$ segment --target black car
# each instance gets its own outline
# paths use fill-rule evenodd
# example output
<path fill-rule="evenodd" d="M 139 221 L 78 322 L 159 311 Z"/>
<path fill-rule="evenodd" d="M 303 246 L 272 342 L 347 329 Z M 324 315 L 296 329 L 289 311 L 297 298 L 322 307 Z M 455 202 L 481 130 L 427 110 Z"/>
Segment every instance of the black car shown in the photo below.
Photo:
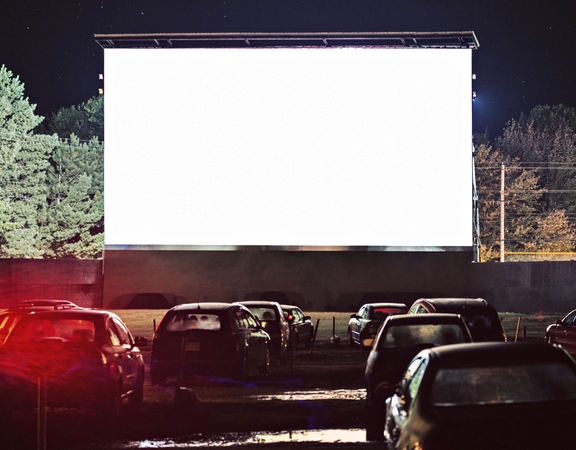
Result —
<path fill-rule="evenodd" d="M 470 329 L 474 342 L 491 341 L 506 341 L 507 338 L 498 314 L 495 308 L 485 300 L 480 298 L 421 298 L 414 302 L 410 308 L 409 314 L 436 313 L 450 313 L 462 315 Z"/>
<path fill-rule="evenodd" d="M 268 375 L 270 361 L 270 337 L 249 309 L 238 303 L 196 303 L 179 305 L 168 310 L 155 331 L 152 348 L 150 366 L 151 379 L 154 384 L 162 384 L 179 381 L 188 384 L 211 382 L 227 378 L 246 380 L 256 371 L 262 376 Z"/>
<path fill-rule="evenodd" d="M 551 449 L 570 447 L 576 438 L 576 429 L 573 423 L 576 412 L 576 363 L 564 349 L 543 343 L 521 343 L 487 342 L 444 346 L 421 351 L 411 362 L 396 390 L 387 402 L 385 433 L 388 449 L 503 449 Z"/>
<path fill-rule="evenodd" d="M 358 312 L 350 315 L 348 329 L 349 345 L 360 345 L 361 349 L 366 349 L 370 348 L 380 326 L 388 316 L 398 314 L 406 314 L 408 310 L 407 306 L 402 303 L 368 303 L 361 306 Z"/>
<path fill-rule="evenodd" d="M 290 339 L 290 345 L 294 345 L 294 349 L 302 346 L 306 349 L 311 348 L 314 331 L 314 326 L 309 315 L 305 315 L 303 311 L 298 306 L 281 304 L 281 306 L 286 320 L 290 326 L 290 329 L 293 330 L 294 343 Z"/>
<path fill-rule="evenodd" d="M 395 315 L 387 318 L 380 329 L 373 345 L 366 364 L 365 375 L 367 413 L 366 428 L 366 440 L 383 440 L 384 414 L 384 402 L 386 398 L 381 389 L 383 385 L 391 386 L 399 382 L 406 368 L 413 357 L 424 348 L 457 343 L 470 343 L 472 339 L 468 328 L 461 316 L 453 314 L 428 314 L 424 315 Z"/>
<path fill-rule="evenodd" d="M 48 407 L 86 407 L 98 409 L 110 414 L 117 414 L 122 399 L 128 398 L 131 404 L 142 403 L 145 371 L 145 364 L 139 347 L 147 345 L 147 339 L 140 337 L 134 339 L 121 318 L 112 312 L 77 308 L 67 308 L 48 311 L 37 311 L 21 316 L 8 335 L 0 349 L 0 408 L 5 413 L 17 410 L 35 408 L 38 402 L 37 393 L 40 380 L 46 387 Z"/>
<path fill-rule="evenodd" d="M 288 355 L 288 347 L 290 328 L 279 302 L 259 300 L 243 301 L 239 303 L 248 308 L 261 323 L 265 331 L 269 334 L 271 341 L 270 346 L 272 359 L 281 363 L 286 363 Z"/>

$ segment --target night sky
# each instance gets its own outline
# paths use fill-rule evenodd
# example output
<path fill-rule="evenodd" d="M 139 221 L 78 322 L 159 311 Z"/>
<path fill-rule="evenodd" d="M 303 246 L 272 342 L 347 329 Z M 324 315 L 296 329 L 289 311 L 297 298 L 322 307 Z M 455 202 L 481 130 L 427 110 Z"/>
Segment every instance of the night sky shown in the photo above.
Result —
<path fill-rule="evenodd" d="M 45 116 L 61 107 L 68 107 L 82 102 L 97 94 L 100 83 L 98 76 L 103 70 L 103 51 L 94 40 L 94 34 L 119 33 L 272 32 L 398 32 L 474 31 L 480 43 L 479 49 L 473 52 L 473 71 L 477 77 L 473 87 L 478 94 L 473 106 L 473 132 L 489 131 L 492 137 L 499 136 L 507 121 L 531 110 L 534 106 L 562 104 L 576 107 L 576 89 L 573 84 L 576 67 L 576 53 L 573 42 L 573 30 L 576 17 L 576 3 L 572 0 L 319 0 L 139 0 L 57 0 L 53 2 L 34 0 L 5 2 L 0 11 L 0 61 L 25 84 L 25 94 L 36 107 L 36 113 Z"/>

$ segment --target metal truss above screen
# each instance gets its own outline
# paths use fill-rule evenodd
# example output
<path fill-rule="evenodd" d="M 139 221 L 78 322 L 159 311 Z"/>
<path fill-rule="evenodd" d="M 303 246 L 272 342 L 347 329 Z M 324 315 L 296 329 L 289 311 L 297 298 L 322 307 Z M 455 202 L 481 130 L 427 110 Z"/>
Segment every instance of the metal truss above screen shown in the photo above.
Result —
<path fill-rule="evenodd" d="M 477 49 L 479 44 L 474 32 L 470 31 L 463 32 L 415 32 L 331 33 L 185 33 L 165 34 L 161 33 L 151 34 L 96 34 L 95 39 L 100 46 L 105 49 L 114 48 L 249 48 L 292 47 L 345 47 L 416 48 L 454 48 Z"/>

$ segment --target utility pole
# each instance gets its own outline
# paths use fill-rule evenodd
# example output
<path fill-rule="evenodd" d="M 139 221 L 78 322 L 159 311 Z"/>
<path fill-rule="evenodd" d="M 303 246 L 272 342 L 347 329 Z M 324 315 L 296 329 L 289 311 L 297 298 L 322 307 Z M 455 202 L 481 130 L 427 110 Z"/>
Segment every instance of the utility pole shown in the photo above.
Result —
<path fill-rule="evenodd" d="M 505 219 L 504 221 L 505 213 L 505 165 L 506 164 L 502 163 L 501 168 L 501 178 L 500 201 L 500 262 L 505 262 L 505 254 L 504 250 L 505 242 Z"/>

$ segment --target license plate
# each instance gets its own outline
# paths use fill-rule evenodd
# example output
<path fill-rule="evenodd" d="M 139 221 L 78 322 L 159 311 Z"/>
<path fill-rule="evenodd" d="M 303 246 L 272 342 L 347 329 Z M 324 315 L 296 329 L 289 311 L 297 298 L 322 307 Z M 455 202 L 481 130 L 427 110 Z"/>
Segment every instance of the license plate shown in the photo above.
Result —
<path fill-rule="evenodd" d="M 200 342 L 186 342 L 186 351 L 199 351 L 200 349 Z"/>

